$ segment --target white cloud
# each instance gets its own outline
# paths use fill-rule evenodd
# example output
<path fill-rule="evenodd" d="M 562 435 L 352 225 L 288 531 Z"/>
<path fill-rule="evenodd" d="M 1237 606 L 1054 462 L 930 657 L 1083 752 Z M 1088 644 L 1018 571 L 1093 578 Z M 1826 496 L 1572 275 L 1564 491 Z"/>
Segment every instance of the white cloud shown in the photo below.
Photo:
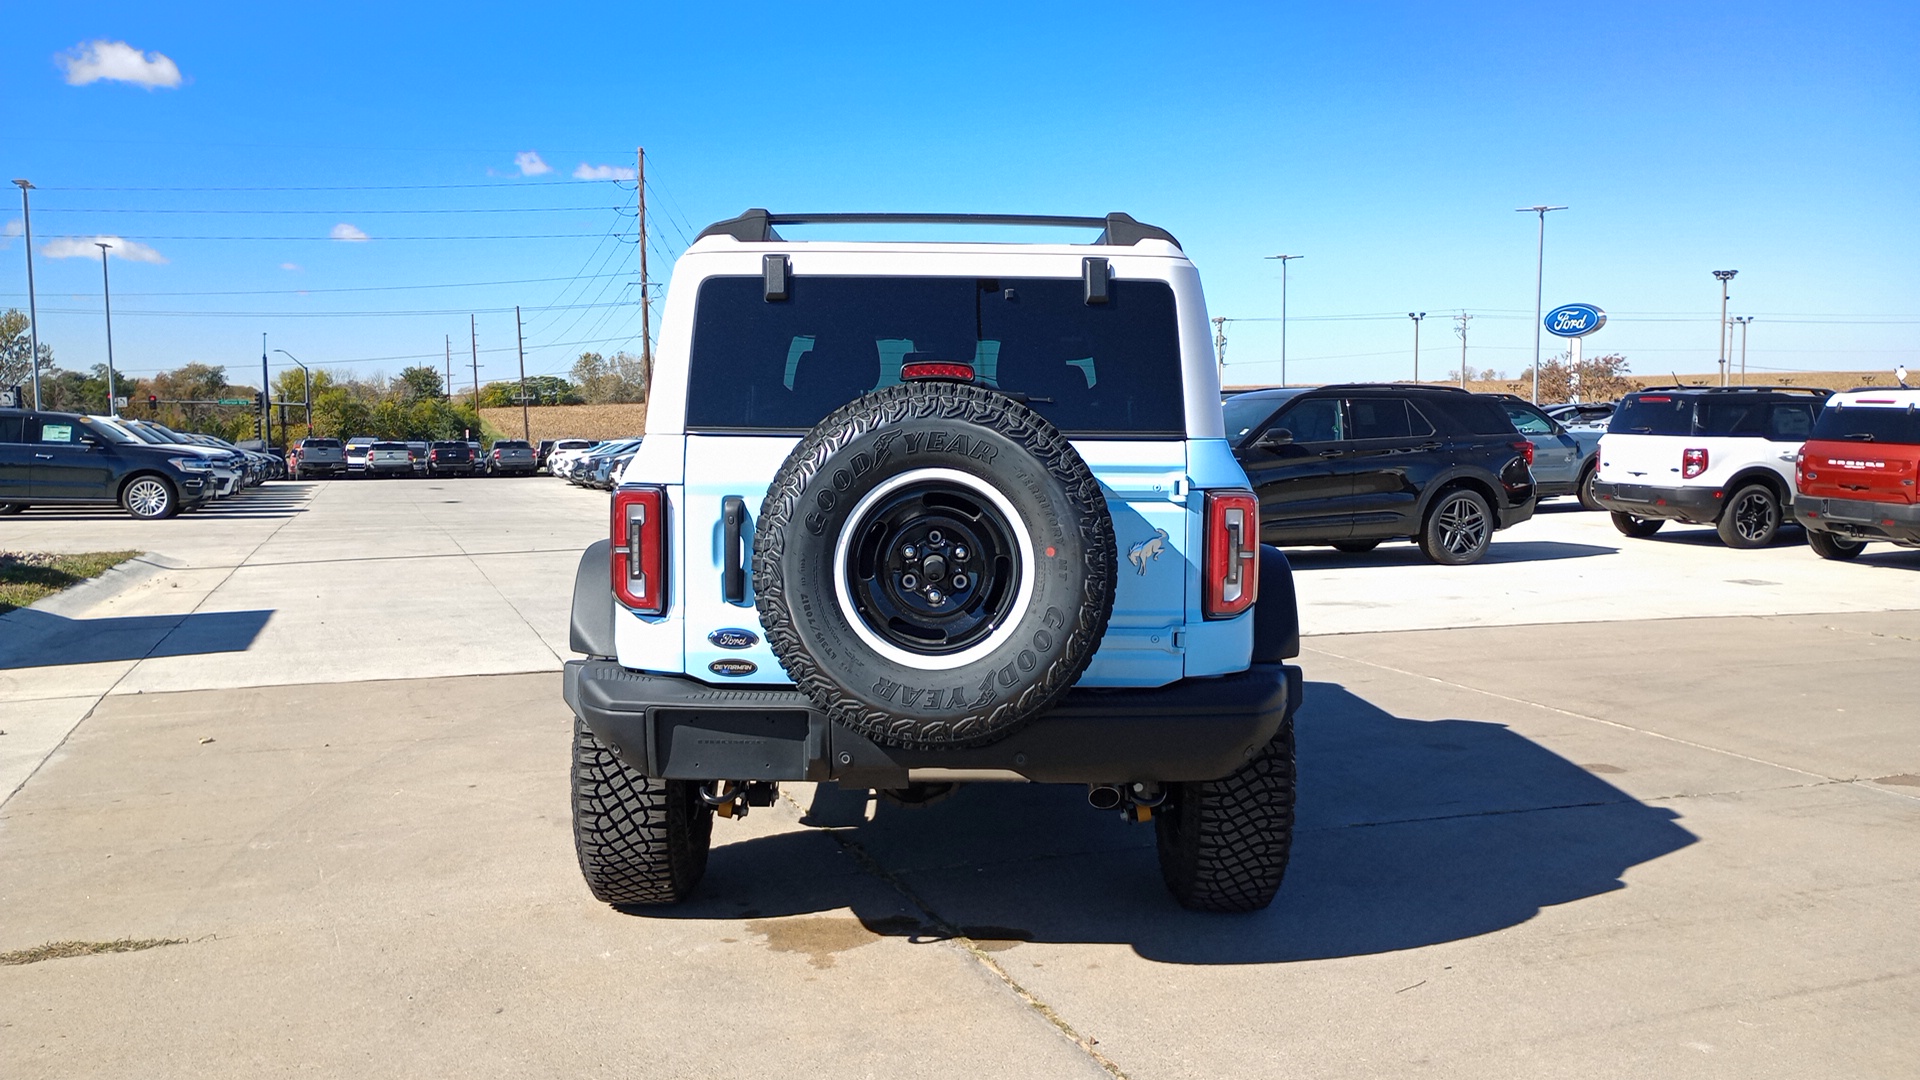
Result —
<path fill-rule="evenodd" d="M 636 170 L 624 167 L 604 164 L 595 166 L 582 162 L 572 174 L 575 179 L 586 180 L 634 180 L 637 175 Z"/>
<path fill-rule="evenodd" d="M 57 237 L 42 247 L 42 255 L 51 259 L 82 258 L 98 258 L 100 254 L 97 244 L 104 243 L 109 245 L 109 252 L 113 257 L 126 261 L 165 264 L 169 261 L 152 247 L 115 236 L 102 235 L 90 237 Z"/>
<path fill-rule="evenodd" d="M 76 46 L 73 50 L 55 57 L 55 61 L 64 71 L 67 84 L 78 86 L 103 80 L 125 82 L 143 86 L 149 89 L 178 87 L 183 80 L 174 60 L 158 52 L 144 53 L 124 42 L 100 39 Z"/>
<path fill-rule="evenodd" d="M 302 272 L 303 268 L 298 264 L 291 262 L 283 262 L 280 266 L 281 270 L 292 272 Z"/>
<path fill-rule="evenodd" d="M 536 151 L 527 151 L 515 155 L 515 164 L 519 168 L 521 176 L 534 176 L 547 174 L 553 171 L 552 167 L 545 162 Z"/>
<path fill-rule="evenodd" d="M 368 234 L 354 225 L 346 223 L 338 223 L 331 229 L 329 235 L 331 239 L 343 241 L 362 242 L 369 240 Z"/>
<path fill-rule="evenodd" d="M 10 250 L 12 238 L 21 236 L 23 232 L 23 223 L 21 219 L 13 219 L 6 222 L 3 228 L 0 228 L 0 250 Z"/>

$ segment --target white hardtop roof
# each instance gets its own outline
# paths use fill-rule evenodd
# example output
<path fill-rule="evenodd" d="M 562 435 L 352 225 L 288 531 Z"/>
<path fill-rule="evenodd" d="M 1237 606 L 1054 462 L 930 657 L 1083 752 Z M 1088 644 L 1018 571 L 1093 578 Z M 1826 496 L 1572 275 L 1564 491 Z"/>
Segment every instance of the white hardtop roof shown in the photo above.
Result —
<path fill-rule="evenodd" d="M 1885 389 L 1859 388 L 1835 394 L 1827 403 L 1831 406 L 1856 406 L 1902 408 L 1920 407 L 1920 388 L 1902 388 L 1895 387 Z"/>

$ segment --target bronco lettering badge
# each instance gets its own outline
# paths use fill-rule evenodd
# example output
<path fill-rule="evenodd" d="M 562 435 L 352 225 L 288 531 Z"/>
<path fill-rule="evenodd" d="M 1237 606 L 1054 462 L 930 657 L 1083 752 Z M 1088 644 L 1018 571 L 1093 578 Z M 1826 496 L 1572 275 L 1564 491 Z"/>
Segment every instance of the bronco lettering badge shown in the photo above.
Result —
<path fill-rule="evenodd" d="M 723 659 L 714 661 L 709 666 L 709 670 L 715 674 L 732 677 L 738 677 L 752 674 L 757 671 L 757 665 L 751 661 L 736 659 Z"/>
<path fill-rule="evenodd" d="M 751 648 L 758 643 L 759 639 L 752 631 L 738 628 L 725 628 L 712 631 L 707 637 L 710 643 L 719 648 L 735 650 Z"/>

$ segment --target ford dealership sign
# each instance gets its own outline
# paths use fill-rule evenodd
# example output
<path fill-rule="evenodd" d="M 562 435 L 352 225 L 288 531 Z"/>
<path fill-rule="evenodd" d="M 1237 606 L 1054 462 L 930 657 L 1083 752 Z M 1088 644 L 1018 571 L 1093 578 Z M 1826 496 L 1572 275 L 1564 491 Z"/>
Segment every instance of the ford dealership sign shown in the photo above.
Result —
<path fill-rule="evenodd" d="M 1607 317 L 1602 310 L 1592 305 L 1580 303 L 1559 306 L 1546 314 L 1543 327 L 1550 333 L 1565 338 L 1576 338 L 1590 334 L 1604 326 Z"/>

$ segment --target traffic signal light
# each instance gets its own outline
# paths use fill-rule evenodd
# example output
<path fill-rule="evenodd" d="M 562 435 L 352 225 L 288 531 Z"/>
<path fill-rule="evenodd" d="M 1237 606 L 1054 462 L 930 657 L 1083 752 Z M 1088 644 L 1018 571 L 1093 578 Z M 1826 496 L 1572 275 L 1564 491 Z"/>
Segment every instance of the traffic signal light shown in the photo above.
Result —
<path fill-rule="evenodd" d="M 150 409 L 157 410 L 157 394 L 149 393 L 148 398 Z"/>

